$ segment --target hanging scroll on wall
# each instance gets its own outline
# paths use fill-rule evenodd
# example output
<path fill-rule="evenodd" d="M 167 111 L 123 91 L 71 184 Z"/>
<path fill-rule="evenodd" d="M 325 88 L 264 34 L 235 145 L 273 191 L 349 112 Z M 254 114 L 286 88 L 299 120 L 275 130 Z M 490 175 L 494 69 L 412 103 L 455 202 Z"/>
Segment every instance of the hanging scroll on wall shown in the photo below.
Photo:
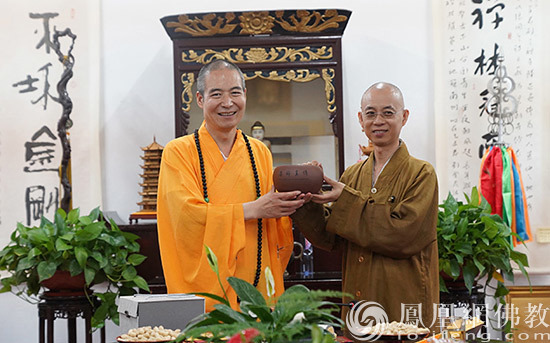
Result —
<path fill-rule="evenodd" d="M 3 67 L 0 71 L 0 116 L 2 120 L 0 127 L 0 246 L 7 244 L 11 233 L 19 222 L 30 226 L 37 225 L 43 216 L 52 220 L 63 196 L 63 188 L 60 184 L 59 170 L 63 152 L 57 126 L 64 109 L 57 87 L 61 82 L 68 62 L 74 63 L 71 68 L 74 75 L 65 86 L 72 102 L 71 127 L 67 125 L 72 152 L 71 164 L 73 204 L 86 212 L 100 205 L 101 195 L 99 148 L 99 31 L 90 30 L 99 24 L 99 6 L 85 1 L 53 0 L 43 4 L 28 0 L 11 2 L 9 11 L 0 12 L 0 19 L 5 29 L 0 32 L 0 39 Z M 56 33 L 69 29 L 79 38 L 74 40 L 67 36 L 58 36 L 60 56 L 56 51 Z"/>
<path fill-rule="evenodd" d="M 504 125 L 503 142 L 514 148 L 520 161 L 530 211 L 535 205 L 534 183 L 541 177 L 534 167 L 536 159 L 540 156 L 539 129 L 542 125 L 541 100 L 537 95 L 539 85 L 535 76 L 540 73 L 540 63 L 541 45 L 537 34 L 540 17 L 537 13 L 538 1 L 457 0 L 444 2 L 434 1 L 434 9 L 440 14 L 434 31 L 441 33 L 436 39 L 436 93 L 437 157 L 438 169 L 445 172 L 440 174 L 440 183 L 443 190 L 461 198 L 462 194 L 478 184 L 480 163 L 483 153 L 493 142 L 495 138 L 491 133 L 491 119 L 484 110 L 486 102 L 490 96 L 487 85 L 494 76 L 499 56 L 503 56 L 508 73 L 517 83 L 513 94 L 518 101 L 518 110 L 510 122 Z"/>
<path fill-rule="evenodd" d="M 499 57 L 503 57 L 507 73 L 515 82 L 515 88 L 512 94 L 518 101 L 517 111 L 502 127 L 502 142 L 515 150 L 521 169 L 531 224 L 535 227 L 544 223 L 545 213 L 541 201 L 544 195 L 536 187 L 543 182 L 542 168 L 537 168 L 538 162 L 543 155 L 543 132 L 548 132 L 549 128 L 544 128 L 545 123 L 543 109 L 544 100 L 541 96 L 543 68 L 542 14 L 540 0 L 453 0 L 447 1 L 433 1 L 435 42 L 436 138 L 436 161 L 440 185 L 440 196 L 444 198 L 449 191 L 460 199 L 479 183 L 481 159 L 483 153 L 495 143 L 495 123 L 485 110 L 485 105 L 491 96 L 487 84 L 494 78 Z M 536 254 L 536 249 L 530 253 Z"/>

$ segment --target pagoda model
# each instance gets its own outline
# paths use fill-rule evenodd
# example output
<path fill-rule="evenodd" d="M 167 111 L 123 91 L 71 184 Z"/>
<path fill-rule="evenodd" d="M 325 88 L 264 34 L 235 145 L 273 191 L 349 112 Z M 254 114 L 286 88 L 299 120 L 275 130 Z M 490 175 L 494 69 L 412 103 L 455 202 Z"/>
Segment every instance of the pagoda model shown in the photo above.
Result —
<path fill-rule="evenodd" d="M 130 215 L 130 224 L 134 219 L 137 223 L 137 219 L 156 219 L 156 205 L 158 185 L 158 180 L 163 147 L 157 143 L 155 137 L 152 144 L 144 148 L 140 148 L 144 151 L 144 156 L 141 156 L 144 162 L 144 163 L 141 167 L 144 173 L 140 175 L 144 181 L 140 185 L 143 191 L 139 193 L 142 197 L 141 201 L 137 203 L 141 208 L 140 212 L 135 212 Z"/>

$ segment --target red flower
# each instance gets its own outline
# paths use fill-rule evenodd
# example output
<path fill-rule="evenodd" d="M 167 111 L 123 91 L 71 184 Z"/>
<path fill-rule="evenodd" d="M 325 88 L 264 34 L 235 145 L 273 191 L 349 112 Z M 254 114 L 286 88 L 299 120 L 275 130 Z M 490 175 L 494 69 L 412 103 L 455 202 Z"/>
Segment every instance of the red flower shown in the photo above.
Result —
<path fill-rule="evenodd" d="M 254 338 L 260 334 L 260 333 L 257 329 L 253 328 L 250 328 L 243 330 L 233 335 L 228 342 L 229 343 L 251 343 L 253 339 Z"/>

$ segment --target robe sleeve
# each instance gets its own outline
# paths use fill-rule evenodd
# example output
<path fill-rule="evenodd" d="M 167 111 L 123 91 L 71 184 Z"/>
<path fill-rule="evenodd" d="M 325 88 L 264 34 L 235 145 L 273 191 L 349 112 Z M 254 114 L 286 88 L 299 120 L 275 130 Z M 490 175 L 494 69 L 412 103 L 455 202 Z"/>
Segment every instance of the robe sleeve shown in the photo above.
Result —
<path fill-rule="evenodd" d="M 169 143 L 163 152 L 158 188 L 158 226 L 159 242 L 164 274 L 169 293 L 192 292 L 206 292 L 220 294 L 221 290 L 214 272 L 209 266 L 203 245 L 209 246 L 217 256 L 221 280 L 227 290 L 228 286 L 226 278 L 235 274 L 237 254 L 245 247 L 245 225 L 242 204 L 218 204 L 206 203 L 203 197 L 199 167 L 196 151 Z"/>
<path fill-rule="evenodd" d="M 326 227 L 327 219 L 326 219 L 328 208 L 323 205 L 310 202 L 301 207 L 291 216 L 293 223 L 313 245 L 327 251 L 332 251 L 338 248 L 338 240 L 335 234 L 326 231 Z"/>
<path fill-rule="evenodd" d="M 407 258 L 418 253 L 425 247 L 436 239 L 436 232 L 438 205 L 438 193 L 437 178 L 432 166 L 426 163 L 421 167 L 419 171 L 408 180 L 397 179 L 397 183 L 403 183 L 404 190 L 402 195 L 395 204 L 388 202 L 387 197 L 379 194 L 365 194 L 346 185 L 338 200 L 334 203 L 329 221 L 327 225 L 327 230 L 376 253 L 394 258 Z M 342 178 L 342 182 L 346 183 L 346 173 Z"/>

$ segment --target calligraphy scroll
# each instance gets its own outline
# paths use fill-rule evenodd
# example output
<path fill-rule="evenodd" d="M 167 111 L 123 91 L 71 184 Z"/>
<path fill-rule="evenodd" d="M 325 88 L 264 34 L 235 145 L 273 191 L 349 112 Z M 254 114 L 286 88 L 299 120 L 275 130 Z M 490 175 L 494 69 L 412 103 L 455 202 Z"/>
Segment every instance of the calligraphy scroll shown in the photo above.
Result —
<path fill-rule="evenodd" d="M 0 11 L 0 19 L 3 29 L 0 33 L 2 64 L 0 71 L 0 112 L 1 121 L 0 134 L 0 246 L 4 246 L 9 240 L 9 235 L 15 228 L 17 221 L 29 225 L 36 225 L 43 215 L 47 218 L 52 219 L 61 199 L 59 170 L 62 154 L 60 139 L 57 135 L 57 124 L 63 112 L 56 86 L 63 75 L 63 65 L 54 51 L 53 38 L 55 32 L 69 28 L 80 37 L 73 50 L 76 61 L 73 71 L 75 76 L 68 85 L 74 107 L 71 118 L 74 123 L 73 127 L 69 130 L 72 150 L 73 203 L 85 212 L 101 204 L 100 160 L 99 155 L 99 34 L 99 5 L 94 2 L 83 1 L 53 0 L 43 4 L 28 0 L 16 1 L 8 0 L 9 11 Z M 61 37 L 60 43 L 64 52 L 71 42 Z"/>

